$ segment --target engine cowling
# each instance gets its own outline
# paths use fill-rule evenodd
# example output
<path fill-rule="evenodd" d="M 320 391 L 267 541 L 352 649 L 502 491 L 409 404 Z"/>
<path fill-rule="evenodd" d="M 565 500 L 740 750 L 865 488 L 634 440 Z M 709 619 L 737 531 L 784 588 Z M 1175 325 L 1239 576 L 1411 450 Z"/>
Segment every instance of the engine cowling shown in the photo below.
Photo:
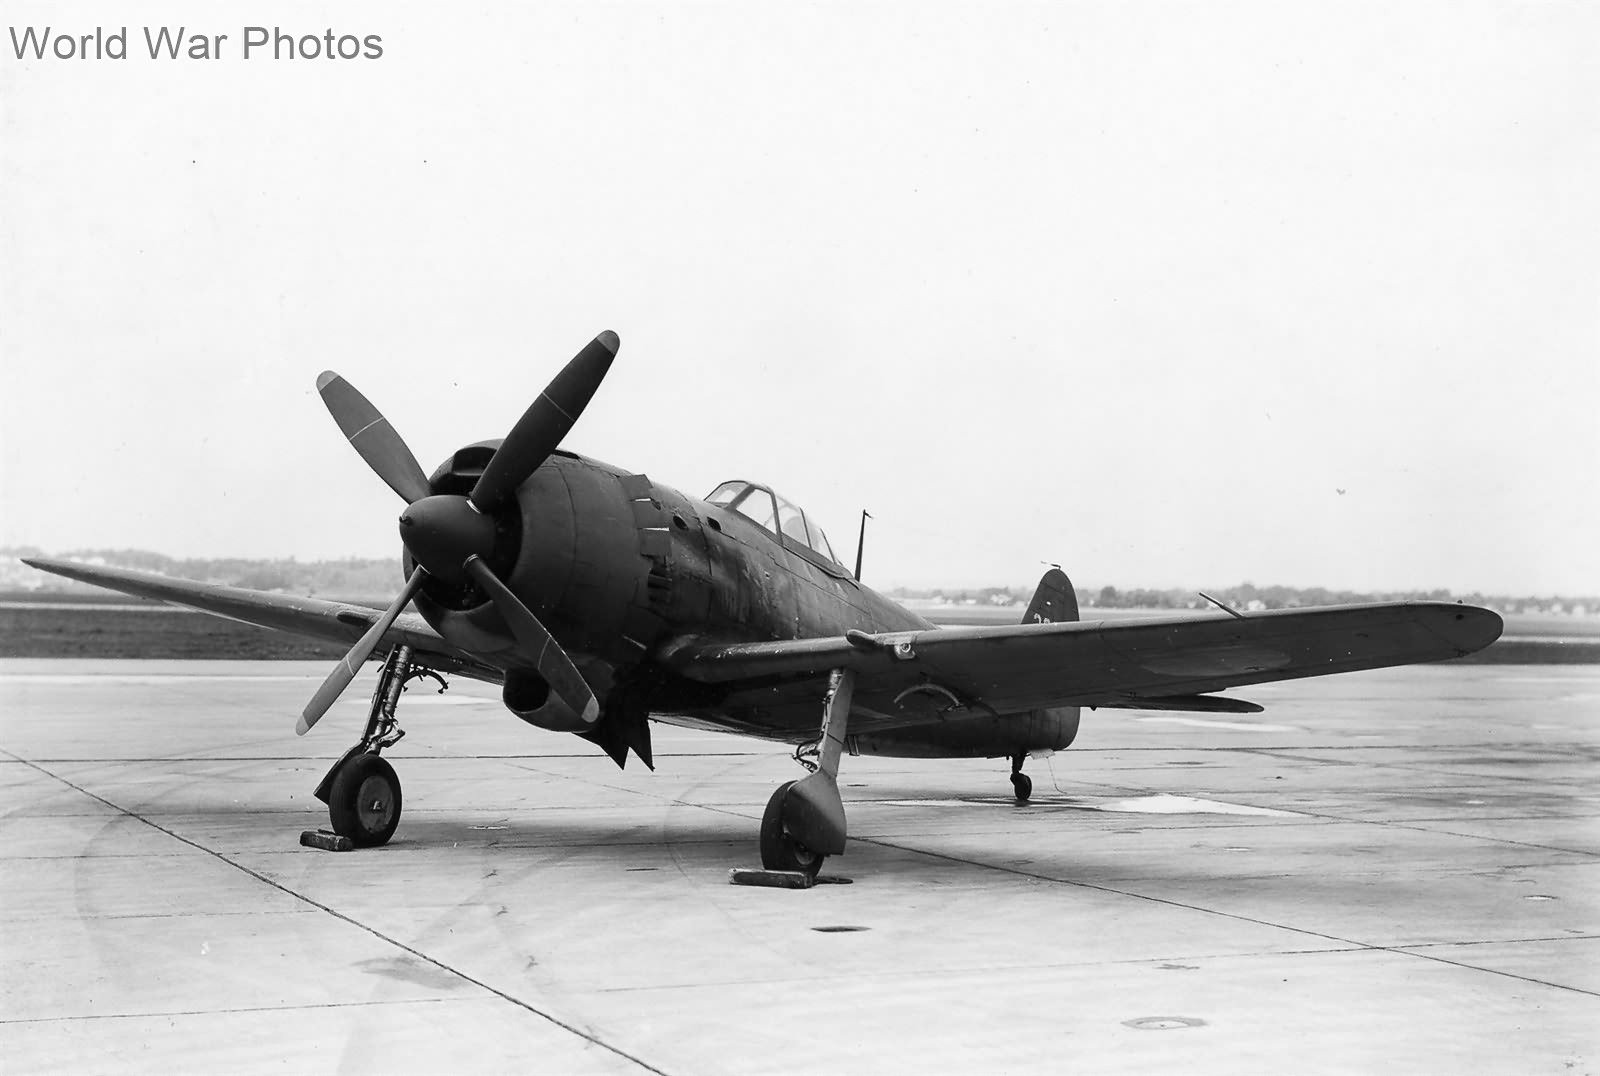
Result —
<path fill-rule="evenodd" d="M 522 599 L 566 649 L 616 662 L 633 656 L 638 651 L 619 642 L 630 627 L 629 608 L 646 589 L 645 578 L 650 564 L 639 555 L 640 537 L 629 500 L 615 471 L 558 449 L 522 486 L 515 500 L 496 513 L 494 551 L 487 559 L 492 570 Z M 479 654 L 510 656 L 516 641 L 496 608 L 471 581 L 451 582 L 430 577 L 414 601 L 419 613 L 450 642 Z M 434 473 L 429 482 L 436 493 L 457 493 L 471 486 L 498 442 L 484 442 L 461 449 Z M 414 561 L 407 551 L 404 566 L 409 573 Z"/>

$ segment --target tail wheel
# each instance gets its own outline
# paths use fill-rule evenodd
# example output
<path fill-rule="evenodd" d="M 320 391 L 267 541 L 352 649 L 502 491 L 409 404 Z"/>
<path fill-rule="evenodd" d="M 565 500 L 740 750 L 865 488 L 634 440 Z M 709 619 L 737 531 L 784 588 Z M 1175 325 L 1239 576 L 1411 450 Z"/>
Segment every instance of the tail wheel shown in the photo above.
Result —
<path fill-rule="evenodd" d="M 784 807 L 790 790 L 796 782 L 790 781 L 780 786 L 774 793 L 765 809 L 760 830 L 760 844 L 763 867 L 768 870 L 805 873 L 814 879 L 820 871 L 824 856 L 811 851 L 788 834 L 783 822 Z"/>
<path fill-rule="evenodd" d="M 363 753 L 354 756 L 341 766 L 331 786 L 328 799 L 331 823 L 335 832 L 348 838 L 358 847 L 381 846 L 389 841 L 398 824 L 402 807 L 401 786 L 393 767 L 378 754 Z"/>
<path fill-rule="evenodd" d="M 1020 803 L 1029 801 L 1032 791 L 1032 782 L 1029 776 L 1020 772 L 1012 773 L 1010 780 L 1014 788 L 1015 799 Z"/>

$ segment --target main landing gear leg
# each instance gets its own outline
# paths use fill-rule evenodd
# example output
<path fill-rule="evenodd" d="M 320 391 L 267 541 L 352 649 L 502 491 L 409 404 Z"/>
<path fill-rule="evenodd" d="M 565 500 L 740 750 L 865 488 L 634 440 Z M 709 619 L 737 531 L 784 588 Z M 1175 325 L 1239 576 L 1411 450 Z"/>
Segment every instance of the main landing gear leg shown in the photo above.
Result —
<path fill-rule="evenodd" d="M 378 754 L 396 743 L 405 735 L 394 716 L 400 695 L 409 680 L 420 676 L 439 677 L 430 671 L 413 667 L 409 646 L 396 646 L 385 661 L 375 689 L 363 738 L 346 752 L 328 772 L 313 794 L 328 805 L 333 830 L 360 848 L 384 845 L 395 831 L 400 817 L 402 801 L 400 782 L 392 766 Z"/>
<path fill-rule="evenodd" d="M 1013 786 L 1016 800 L 1020 803 L 1025 803 L 1030 799 L 1032 790 L 1032 781 L 1022 770 L 1023 763 L 1027 756 L 1025 752 L 1018 752 L 1011 757 L 1012 770 L 1010 779 Z"/>
<path fill-rule="evenodd" d="M 763 866 L 768 870 L 799 871 L 815 879 L 826 855 L 843 854 L 846 840 L 846 820 L 837 782 L 838 769 L 845 738 L 855 676 L 854 670 L 836 669 L 831 672 L 825 701 L 816 771 L 804 778 L 781 785 L 770 799 L 761 823 L 760 840 Z"/>

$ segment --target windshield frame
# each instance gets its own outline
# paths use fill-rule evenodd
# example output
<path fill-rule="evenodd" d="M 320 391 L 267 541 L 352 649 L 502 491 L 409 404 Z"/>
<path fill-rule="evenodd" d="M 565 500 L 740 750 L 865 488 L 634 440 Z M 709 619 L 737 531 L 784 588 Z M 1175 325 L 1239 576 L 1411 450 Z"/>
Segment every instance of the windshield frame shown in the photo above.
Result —
<path fill-rule="evenodd" d="M 765 485 L 742 479 L 734 479 L 720 483 L 705 497 L 706 503 L 731 511 L 765 531 L 777 540 L 782 547 L 798 554 L 834 576 L 853 580 L 853 576 L 838 560 L 826 535 L 804 510 Z M 746 511 L 754 499 L 760 499 L 771 514 L 763 521 Z M 789 533 L 785 528 L 798 520 L 800 535 Z"/>

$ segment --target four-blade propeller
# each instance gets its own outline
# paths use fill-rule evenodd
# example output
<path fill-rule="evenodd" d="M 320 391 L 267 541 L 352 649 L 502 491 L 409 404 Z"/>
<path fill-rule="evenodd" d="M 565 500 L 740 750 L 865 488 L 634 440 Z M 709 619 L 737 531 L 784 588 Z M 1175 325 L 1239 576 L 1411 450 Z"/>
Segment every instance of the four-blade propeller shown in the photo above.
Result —
<path fill-rule="evenodd" d="M 567 654 L 515 593 L 495 575 L 488 562 L 496 534 L 493 514 L 514 500 L 514 493 L 552 453 L 582 413 L 605 376 L 619 348 L 619 337 L 609 330 L 601 333 L 571 360 L 525 412 L 490 459 L 469 495 L 433 494 L 413 453 L 387 420 L 358 390 L 330 370 L 317 378 L 318 391 L 337 424 L 371 469 L 408 503 L 400 518 L 401 539 L 417 565 L 397 598 L 343 658 L 305 708 L 295 731 L 303 736 L 331 707 L 429 576 L 454 584 L 471 580 L 489 598 L 552 693 L 588 724 L 598 716 L 595 697 Z"/>

